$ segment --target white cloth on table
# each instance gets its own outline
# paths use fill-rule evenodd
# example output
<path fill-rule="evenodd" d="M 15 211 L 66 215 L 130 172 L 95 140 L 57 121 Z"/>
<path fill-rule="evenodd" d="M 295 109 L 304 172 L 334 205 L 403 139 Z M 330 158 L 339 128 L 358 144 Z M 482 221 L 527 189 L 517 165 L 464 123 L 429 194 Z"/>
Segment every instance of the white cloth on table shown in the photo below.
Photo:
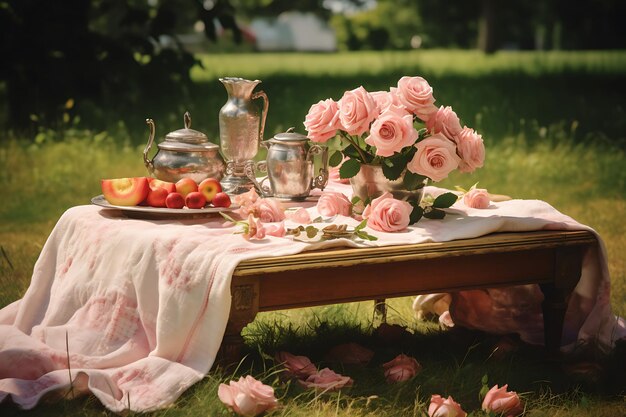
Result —
<path fill-rule="evenodd" d="M 75 392 L 92 392 L 107 408 L 118 412 L 128 408 L 139 412 L 167 407 L 211 369 L 224 333 L 230 308 L 230 280 L 238 262 L 257 257 L 280 256 L 332 246 L 378 246 L 451 240 L 477 237 L 494 232 L 557 229 L 589 229 L 541 201 L 512 200 L 493 204 L 486 210 L 469 209 L 458 201 L 444 220 L 423 220 L 402 233 L 384 233 L 367 230 L 380 239 L 374 242 L 330 241 L 312 244 L 270 236 L 258 241 L 247 241 L 234 232 L 236 227 L 225 227 L 222 217 L 188 220 L 135 220 L 96 206 L 74 206 L 62 215 L 49 237 L 35 265 L 31 283 L 24 297 L 0 310 L 0 401 L 8 396 L 23 408 L 33 408 L 45 393 L 62 391 L 71 385 Z M 583 274 L 567 317 L 568 338 L 593 340 L 609 346 L 626 332 L 611 312 L 608 295 L 610 285 L 604 247 L 600 244 L 585 256 Z M 540 320 L 530 324 L 513 315 L 500 326 L 483 330 L 499 332 L 518 332 L 533 342 Z M 472 302 L 465 300 L 456 311 L 455 321 L 472 326 Z M 350 186 L 332 183 L 328 189 L 350 195 Z M 355 226 L 359 221 L 339 215 L 333 222 Z M 312 219 L 319 213 L 308 203 Z M 537 303 L 534 292 L 527 302 Z M 441 189 L 429 188 L 436 194 Z"/>

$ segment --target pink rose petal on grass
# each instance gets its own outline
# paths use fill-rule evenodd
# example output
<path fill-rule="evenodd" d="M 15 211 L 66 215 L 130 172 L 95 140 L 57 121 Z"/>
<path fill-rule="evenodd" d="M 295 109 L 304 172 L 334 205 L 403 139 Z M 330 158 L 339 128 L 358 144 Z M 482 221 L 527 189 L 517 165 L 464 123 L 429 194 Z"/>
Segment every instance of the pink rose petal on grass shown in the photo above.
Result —
<path fill-rule="evenodd" d="M 230 381 L 228 385 L 224 384 L 220 384 L 218 391 L 218 397 L 228 408 L 239 415 L 252 417 L 273 409 L 279 404 L 275 397 L 273 388 L 264 384 L 249 375 L 245 377 L 241 377 L 238 381 Z"/>
<path fill-rule="evenodd" d="M 524 407 L 517 393 L 513 391 L 507 391 L 508 386 L 506 383 L 503 387 L 499 388 L 498 385 L 493 386 L 488 392 L 485 397 L 482 404 L 482 410 L 488 412 L 493 412 L 508 417 L 515 417 L 520 415 L 523 411 Z"/>
<path fill-rule="evenodd" d="M 345 387 L 349 387 L 353 385 L 353 380 L 349 377 L 338 374 L 328 368 L 324 368 L 318 372 L 307 377 L 306 380 L 299 380 L 299 383 L 306 388 L 313 388 L 325 391 L 335 391 Z"/>
<path fill-rule="evenodd" d="M 290 353 L 282 351 L 277 353 L 275 356 L 276 361 L 285 367 L 285 373 L 289 376 L 299 379 L 304 379 L 313 374 L 317 373 L 317 369 L 307 356 L 297 356 Z"/>
<path fill-rule="evenodd" d="M 463 410 L 459 404 L 450 396 L 446 400 L 439 395 L 431 395 L 431 402 L 428 409 L 428 413 L 429 417 L 466 417 L 467 413 Z"/>
<path fill-rule="evenodd" d="M 330 350 L 326 356 L 326 359 L 332 362 L 340 362 L 344 364 L 352 364 L 365 365 L 370 362 L 370 361 L 374 355 L 374 352 L 356 343 L 348 343 L 344 344 L 341 344 L 334 347 Z"/>
<path fill-rule="evenodd" d="M 415 358 L 402 354 L 400 354 L 392 360 L 383 364 L 384 374 L 387 381 L 391 383 L 407 381 L 415 376 L 422 368 Z"/>

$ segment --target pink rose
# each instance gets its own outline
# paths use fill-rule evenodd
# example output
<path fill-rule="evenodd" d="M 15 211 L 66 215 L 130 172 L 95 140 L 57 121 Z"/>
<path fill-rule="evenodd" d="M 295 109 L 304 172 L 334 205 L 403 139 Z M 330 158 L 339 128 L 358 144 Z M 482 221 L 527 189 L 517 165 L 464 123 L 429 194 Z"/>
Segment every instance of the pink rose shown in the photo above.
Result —
<path fill-rule="evenodd" d="M 375 336 L 381 341 L 387 344 L 397 344 L 402 342 L 406 338 L 411 336 L 411 333 L 407 331 L 405 327 L 395 324 L 381 323 L 375 330 Z"/>
<path fill-rule="evenodd" d="M 379 114 L 383 112 L 392 105 L 400 107 L 402 106 L 396 93 L 395 88 L 392 88 L 391 91 L 383 91 L 371 92 L 370 94 L 376 103 L 378 110 Z"/>
<path fill-rule="evenodd" d="M 344 364 L 367 365 L 374 355 L 374 352 L 356 343 L 344 343 L 346 344 L 341 344 L 334 347 L 327 353 L 326 358 L 328 361 L 335 362 L 340 362 Z"/>
<path fill-rule="evenodd" d="M 365 209 L 362 217 L 367 219 L 367 225 L 375 230 L 386 232 L 393 232 L 405 230 L 409 224 L 410 220 L 410 216 L 413 208 L 408 202 L 394 199 L 391 193 L 386 192 L 371 202 Z"/>
<path fill-rule="evenodd" d="M 305 379 L 318 371 L 308 357 L 293 355 L 287 352 L 278 352 L 275 357 L 276 361 L 282 364 L 286 369 L 286 373 L 290 376 L 300 379 Z"/>
<path fill-rule="evenodd" d="M 337 215 L 351 216 L 352 204 L 345 195 L 339 192 L 323 192 L 319 198 L 317 205 L 317 209 L 321 216 L 330 217 Z"/>
<path fill-rule="evenodd" d="M 399 152 L 405 147 L 413 145 L 419 136 L 417 131 L 413 126 L 413 117 L 402 108 L 392 105 L 385 110 L 374 122 L 371 127 L 370 134 L 365 140 L 366 143 L 376 147 L 376 155 L 381 156 L 392 156 L 395 152 Z"/>
<path fill-rule="evenodd" d="M 276 222 L 281 221 L 285 219 L 284 209 L 279 201 L 275 199 L 271 198 L 260 198 L 249 209 L 251 213 L 252 213 L 262 221 L 267 223 L 272 222 Z"/>
<path fill-rule="evenodd" d="M 472 128 L 464 127 L 455 139 L 459 155 L 461 159 L 459 166 L 459 170 L 466 173 L 473 172 L 475 169 L 483 166 L 485 155 L 485 149 L 481 134 L 476 133 Z"/>
<path fill-rule="evenodd" d="M 384 373 L 385 377 L 388 382 L 401 382 L 406 381 L 414 377 L 422 368 L 415 358 L 402 354 L 400 354 L 392 360 L 383 364 Z"/>
<path fill-rule="evenodd" d="M 265 234 L 269 236 L 280 237 L 284 237 L 286 233 L 285 227 L 284 226 L 284 222 L 280 221 L 282 222 L 266 224 L 263 225 L 265 232 Z"/>
<path fill-rule="evenodd" d="M 435 100 L 433 94 L 433 89 L 424 78 L 418 76 L 414 77 L 403 76 L 398 82 L 398 87 L 396 91 L 397 96 L 401 104 L 409 111 L 417 115 L 420 119 L 426 121 L 438 110 L 434 104 Z"/>
<path fill-rule="evenodd" d="M 331 99 L 327 99 L 318 102 L 318 103 L 311 106 L 308 113 L 305 118 L 304 125 L 308 133 L 308 138 L 315 142 L 325 142 L 329 139 L 335 136 L 336 132 L 339 127 L 339 123 L 338 106 L 336 102 Z"/>
<path fill-rule="evenodd" d="M 341 125 L 348 134 L 353 135 L 360 135 L 369 129 L 371 122 L 375 119 L 378 114 L 378 109 L 376 103 L 369 93 L 361 86 L 356 89 L 345 92 L 338 104 L 339 108 L 339 117 Z"/>
<path fill-rule="evenodd" d="M 426 127 L 431 134 L 441 133 L 450 140 L 454 140 L 455 138 L 462 130 L 459 118 L 449 105 L 445 107 L 441 106 L 426 122 Z"/>
<path fill-rule="evenodd" d="M 507 392 L 508 385 L 505 384 L 502 388 L 498 388 L 498 385 L 493 386 L 488 392 L 485 397 L 482 404 L 482 410 L 489 412 L 493 412 L 499 415 L 504 415 L 508 417 L 512 417 L 520 415 L 525 410 L 517 393 L 513 391 Z"/>
<path fill-rule="evenodd" d="M 221 384 L 218 389 L 218 397 L 229 409 L 238 414 L 244 416 L 256 416 L 266 411 L 274 409 L 279 404 L 275 397 L 273 388 L 264 384 L 249 375 L 245 377 L 241 377 L 238 381 L 230 381 L 229 385 Z"/>
<path fill-rule="evenodd" d="M 259 221 L 255 221 L 254 215 L 253 217 L 252 213 L 248 214 L 247 222 L 248 226 L 246 231 L 243 234 L 244 239 L 249 240 L 254 238 L 259 240 L 265 238 L 265 230 L 263 224 Z"/>
<path fill-rule="evenodd" d="M 314 388 L 326 391 L 333 391 L 338 390 L 344 387 L 351 387 L 354 381 L 349 377 L 338 374 L 328 368 L 325 368 L 307 377 L 306 380 L 299 380 L 300 384 L 307 388 Z"/>
<path fill-rule="evenodd" d="M 413 158 L 407 165 L 408 170 L 414 173 L 426 176 L 434 181 L 440 181 L 448 176 L 448 174 L 458 167 L 460 159 L 456 152 L 456 147 L 454 143 L 441 134 L 435 134 L 419 142 L 416 145 L 417 151 Z"/>
<path fill-rule="evenodd" d="M 238 195 L 233 196 L 233 202 L 241 207 L 236 211 L 236 212 L 243 217 L 247 216 L 250 212 L 250 209 L 259 198 L 259 197 L 254 188 L 249 191 Z"/>
<path fill-rule="evenodd" d="M 310 215 L 306 209 L 302 207 L 299 207 L 295 212 L 293 211 L 286 212 L 286 218 L 296 223 L 303 224 L 307 224 L 311 223 L 311 219 Z"/>
<path fill-rule="evenodd" d="M 428 409 L 428 413 L 429 417 L 466 417 L 467 413 L 461 408 L 460 404 L 456 403 L 450 395 L 447 399 L 443 399 L 440 395 L 431 395 L 431 402 Z"/>
<path fill-rule="evenodd" d="M 487 209 L 490 205 L 490 199 L 489 194 L 486 189 L 472 189 L 464 194 L 463 200 L 464 204 L 469 207 L 479 209 Z"/>

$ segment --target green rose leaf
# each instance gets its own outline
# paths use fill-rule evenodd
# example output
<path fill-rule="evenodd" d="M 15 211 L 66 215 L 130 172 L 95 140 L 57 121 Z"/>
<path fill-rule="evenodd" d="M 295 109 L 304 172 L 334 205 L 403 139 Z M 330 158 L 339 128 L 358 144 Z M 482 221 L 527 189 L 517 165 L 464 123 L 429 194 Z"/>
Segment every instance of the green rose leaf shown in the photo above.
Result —
<path fill-rule="evenodd" d="M 360 224 L 356 226 L 354 231 L 357 232 L 358 232 L 365 228 L 367 224 L 367 219 L 365 219 L 359 223 Z"/>
<path fill-rule="evenodd" d="M 397 180 L 400 176 L 403 170 L 404 169 L 402 165 L 397 164 L 393 164 L 390 160 L 386 160 L 384 164 L 382 166 L 382 170 L 385 177 L 390 180 Z M 394 165 L 390 166 L 388 165 L 388 161 Z"/>
<path fill-rule="evenodd" d="M 336 167 L 340 164 L 343 159 L 343 155 L 340 151 L 336 151 L 330 156 L 329 161 L 329 165 L 332 167 Z"/>
<path fill-rule="evenodd" d="M 438 196 L 434 201 L 433 203 L 433 207 L 438 208 L 447 208 L 453 205 L 457 200 L 457 195 L 453 193 L 449 192 L 448 192 Z"/>
<path fill-rule="evenodd" d="M 340 178 L 345 179 L 351 178 L 355 176 L 359 171 L 361 167 L 361 163 L 355 159 L 347 159 L 341 166 L 339 172 Z"/>
<path fill-rule="evenodd" d="M 417 205 L 414 205 L 410 217 L 410 224 L 414 224 L 418 222 L 421 218 L 423 216 L 424 210 L 421 206 Z"/>
<path fill-rule="evenodd" d="M 407 170 L 404 177 L 403 183 L 407 190 L 415 190 L 424 187 L 424 181 L 426 177 L 412 172 Z"/>
<path fill-rule="evenodd" d="M 434 209 L 424 212 L 423 216 L 429 219 L 438 219 L 436 220 L 443 219 L 445 216 L 445 212 L 436 208 L 432 208 Z"/>
<path fill-rule="evenodd" d="M 360 157 L 359 153 L 355 147 L 351 144 L 344 148 L 343 151 L 342 151 L 345 156 L 351 158 L 358 158 Z"/>

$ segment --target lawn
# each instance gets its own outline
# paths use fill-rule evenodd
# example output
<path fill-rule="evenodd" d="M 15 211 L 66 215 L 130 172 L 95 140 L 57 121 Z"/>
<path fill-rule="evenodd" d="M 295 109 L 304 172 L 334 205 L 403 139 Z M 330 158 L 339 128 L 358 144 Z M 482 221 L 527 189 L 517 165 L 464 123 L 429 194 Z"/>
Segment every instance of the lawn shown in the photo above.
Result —
<path fill-rule="evenodd" d="M 626 107 L 626 52 L 498 53 L 489 57 L 473 51 L 414 51 L 410 52 L 319 54 L 226 54 L 200 57 L 205 67 L 192 71 L 197 84 L 191 101 L 183 104 L 174 98 L 167 109 L 146 102 L 146 107 L 122 118 L 111 109 L 104 118 L 86 114 L 55 131 L 43 129 L 34 137 L 17 137 L 7 132 L 0 144 L 0 185 L 6 196 L 0 212 L 0 307 L 20 298 L 27 287 L 34 263 L 46 238 L 61 213 L 72 205 L 85 204 L 99 192 L 99 178 L 145 175 L 140 152 L 148 135 L 142 120 L 151 115 L 157 121 L 157 136 L 182 126 L 182 109 L 189 109 L 194 117 L 194 127 L 207 133 L 210 139 L 218 138 L 217 113 L 227 96 L 217 77 L 234 75 L 260 79 L 270 99 L 267 134 L 295 126 L 302 131 L 302 121 L 310 105 L 326 97 L 340 98 L 343 91 L 361 85 L 371 91 L 389 88 L 402 74 L 425 76 L 434 88 L 437 102 L 453 106 L 464 123 L 481 131 L 488 149 L 485 167 L 471 175 L 454 175 L 439 185 L 468 187 L 476 182 L 495 193 L 546 200 L 556 208 L 598 231 L 606 243 L 612 280 L 612 305 L 617 314 L 626 315 L 626 228 L 622 217 L 626 210 Z M 626 416 L 626 372 L 624 352 L 608 357 L 584 358 L 584 362 L 601 364 L 585 374 L 544 361 L 537 349 L 514 343 L 516 349 L 501 354 L 502 338 L 462 330 L 442 331 L 433 323 L 415 321 L 410 308 L 411 298 L 392 299 L 389 321 L 406 326 L 412 334 L 400 343 L 390 344 L 376 336 L 371 302 L 260 314 L 246 332 L 250 357 L 236 370 L 215 370 L 183 396 L 174 407 L 154 415 L 222 415 L 224 409 L 216 397 L 216 385 L 236 375 L 252 374 L 274 386 L 283 406 L 272 415 L 307 416 L 422 416 L 431 394 L 451 395 L 475 416 L 479 415 L 481 380 L 485 377 L 490 385 L 507 383 L 525 397 L 529 416 Z M 335 370 L 355 378 L 355 387 L 340 394 L 318 396 L 278 382 L 271 357 L 279 348 L 306 355 L 324 366 L 324 353 L 334 344 L 353 340 L 373 349 L 376 355 L 368 367 L 340 367 Z M 101 415 L 107 412 L 91 397 L 40 406 L 28 414 L 3 405 L 3 415 Z M 402 352 L 414 355 L 424 369 L 413 381 L 391 387 L 385 383 L 379 364 Z"/>

